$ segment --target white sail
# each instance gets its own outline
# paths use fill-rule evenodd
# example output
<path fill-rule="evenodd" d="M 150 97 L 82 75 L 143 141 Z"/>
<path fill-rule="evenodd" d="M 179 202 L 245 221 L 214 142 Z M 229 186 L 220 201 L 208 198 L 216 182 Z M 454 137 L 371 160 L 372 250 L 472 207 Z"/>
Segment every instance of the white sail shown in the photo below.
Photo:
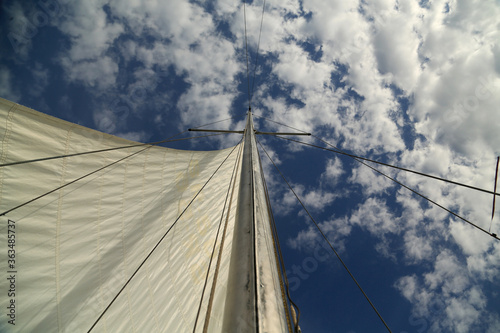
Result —
<path fill-rule="evenodd" d="M 1 303 L 9 321 L 2 320 L 1 332 L 87 332 L 96 322 L 93 332 L 192 332 L 196 324 L 196 331 L 221 332 L 222 326 L 239 180 L 241 148 L 235 147 L 217 151 L 183 151 L 154 146 L 141 146 L 90 154 L 0 167 L 0 214 L 6 212 L 1 218 L 0 239 L 4 253 L 10 250 L 11 258 L 2 259 L 0 269 L 7 277 L 0 280 Z M 137 144 L 136 143 L 76 125 L 0 99 L 0 135 L 2 139 L 0 164 Z M 270 321 L 260 320 L 262 331 L 287 331 L 283 299 L 270 229 L 269 216 L 264 208 L 262 180 L 259 175 L 256 179 L 256 197 L 260 205 L 256 249 L 265 297 L 262 316 L 270 316 Z M 113 165 L 18 208 L 14 208 L 63 185 L 116 161 Z M 260 164 L 254 167 L 260 176 Z M 212 252 L 211 268 L 206 278 Z M 218 230 L 218 241 L 213 251 Z"/>

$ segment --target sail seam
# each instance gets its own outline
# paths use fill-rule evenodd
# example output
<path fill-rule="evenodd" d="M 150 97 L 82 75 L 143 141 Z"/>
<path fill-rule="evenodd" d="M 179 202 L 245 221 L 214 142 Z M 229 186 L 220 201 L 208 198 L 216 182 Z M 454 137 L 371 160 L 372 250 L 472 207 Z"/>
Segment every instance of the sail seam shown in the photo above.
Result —
<path fill-rule="evenodd" d="M 124 163 L 123 181 L 122 202 L 121 216 L 122 216 L 121 220 L 122 226 L 121 230 L 122 242 L 123 266 L 123 275 L 127 277 L 127 272 L 129 267 L 126 250 L 125 241 L 125 236 L 124 232 L 125 228 L 125 206 L 126 198 L 125 198 L 127 191 L 127 176 L 129 160 Z M 127 307 L 129 314 L 129 320 L 132 324 L 132 328 L 133 332 L 137 332 L 133 318 L 131 301 L 129 288 L 127 287 L 125 291 L 127 296 Z"/>
<path fill-rule="evenodd" d="M 56 303 L 57 313 L 58 329 L 60 332 L 62 327 L 61 310 L 61 303 L 60 280 L 60 245 L 61 223 L 61 218 L 62 204 L 64 196 L 64 191 L 65 190 L 61 189 L 58 194 L 59 195 L 58 202 L 57 216 L 56 223 L 55 248 L 55 268 L 56 282 L 55 280 L 56 288 Z M 60 184 L 64 183 L 64 179 L 66 172 L 67 164 L 67 160 L 63 158 L 62 162 L 60 176 Z M 71 130 L 66 131 L 65 149 L 65 153 L 67 153 L 69 149 L 69 142 L 71 134 Z"/>
<path fill-rule="evenodd" d="M 96 224 L 97 234 L 96 238 L 97 242 L 96 250 L 97 254 L 98 267 L 99 285 L 99 294 L 102 301 L 102 306 L 104 306 L 103 278 L 102 260 L 101 253 L 101 221 L 102 205 L 103 179 L 100 174 L 98 177 L 99 181 L 99 192 L 97 208 L 97 216 L 95 224 Z M 103 164 L 105 165 L 107 161 L 106 155 L 103 159 Z M 104 325 L 105 330 L 107 330 L 106 319 Z M 60 192 L 64 191 L 63 188 Z M 64 162 L 67 159 L 63 159 Z M 59 225 L 59 218 L 58 223 Z"/>
<path fill-rule="evenodd" d="M 0 158 L 0 160 L 2 163 L 6 160 L 9 149 L 10 137 L 12 133 L 12 128 L 14 113 L 17 104 L 13 104 L 9 110 L 6 119 L 5 130 L 2 142 L 2 154 Z M 3 190 L 4 172 L 2 169 L 0 180 L 0 200 L 3 196 L 2 197 Z"/>
<path fill-rule="evenodd" d="M 150 150 L 148 150 L 144 157 L 142 177 L 141 196 L 141 226 L 143 231 L 142 235 L 142 239 L 145 239 L 146 232 L 144 206 L 146 175 L 147 175 L 146 168 L 148 161 Z M 148 288 L 147 292 L 149 300 L 150 300 L 154 319 L 156 327 L 158 332 L 160 331 L 160 327 L 158 321 L 157 307 L 155 305 L 154 298 L 152 294 L 151 278 L 151 274 L 150 270 L 149 263 L 145 263 L 145 268 L 148 274 L 145 274 Z M 148 249 L 144 245 L 144 253 L 146 254 Z M 147 242 L 143 240 L 143 244 L 147 245 Z"/>

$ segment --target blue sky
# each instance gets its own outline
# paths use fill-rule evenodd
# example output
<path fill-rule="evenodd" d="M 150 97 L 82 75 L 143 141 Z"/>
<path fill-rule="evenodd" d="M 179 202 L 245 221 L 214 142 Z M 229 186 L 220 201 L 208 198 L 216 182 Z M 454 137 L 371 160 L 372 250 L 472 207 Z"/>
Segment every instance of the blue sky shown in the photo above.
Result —
<path fill-rule="evenodd" d="M 348 1 L 292 0 L 266 3 L 252 106 L 254 113 L 310 132 L 347 151 L 492 190 L 496 157 L 500 154 L 499 119 L 500 91 L 500 4 L 495 0 L 459 1 Z M 244 43 L 243 3 L 225 0 L 215 1 L 81 1 L 2 1 L 0 16 L 0 96 L 42 112 L 112 134 L 143 142 L 162 140 L 184 129 L 228 118 L 233 119 L 213 126 L 226 129 L 242 129 L 248 100 Z M 394 332 L 500 332 L 500 297 L 498 293 L 500 262 L 500 243 L 454 218 L 348 158 L 267 137 L 260 138 L 329 237 Z M 261 151 L 294 298 L 301 310 L 301 325 L 304 332 L 384 332 L 384 328 L 337 260 L 323 249 L 322 240 Z M 380 169 L 488 230 L 490 222 L 492 197 L 412 175 Z M 263 1 L 255 1 L 246 7 L 251 74 L 254 67 Z M 185 142 L 171 147 L 198 149 L 215 149 L 236 144 L 237 135 Z M 268 130 L 289 130 L 256 118 L 256 127 Z M 498 218 L 493 221 L 492 232 L 500 233 Z"/>

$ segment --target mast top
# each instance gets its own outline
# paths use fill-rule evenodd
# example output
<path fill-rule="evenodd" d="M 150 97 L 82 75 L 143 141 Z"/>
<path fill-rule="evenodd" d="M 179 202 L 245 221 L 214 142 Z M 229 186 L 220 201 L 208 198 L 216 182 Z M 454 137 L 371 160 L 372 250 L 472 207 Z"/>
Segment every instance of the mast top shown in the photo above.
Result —
<path fill-rule="evenodd" d="M 245 129 L 248 127 L 252 130 L 255 135 L 284 135 L 288 136 L 291 135 L 310 136 L 311 134 L 312 133 L 307 133 L 285 132 L 263 132 L 255 130 L 253 124 L 251 107 L 249 106 L 247 113 L 247 121 Z M 235 133 L 242 134 L 245 132 L 242 130 L 219 130 L 207 129 L 189 128 L 188 131 L 204 132 L 227 133 Z"/>

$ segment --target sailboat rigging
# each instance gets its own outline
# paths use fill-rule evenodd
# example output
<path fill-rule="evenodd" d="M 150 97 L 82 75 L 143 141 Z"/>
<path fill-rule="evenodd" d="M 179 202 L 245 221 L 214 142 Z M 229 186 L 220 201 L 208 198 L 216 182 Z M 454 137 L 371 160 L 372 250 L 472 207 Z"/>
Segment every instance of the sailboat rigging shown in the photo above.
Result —
<path fill-rule="evenodd" d="M 245 140 L 240 145 L 217 152 L 185 152 L 149 145 L 145 146 L 107 135 L 100 141 L 96 132 L 37 112 L 2 99 L 2 115 L 8 120 L 3 140 L 2 179 L 1 219 L 16 226 L 15 258 L 9 270 L 16 279 L 16 287 L 24 291 L 15 295 L 15 304 L 24 304 L 14 312 L 15 328 L 28 331 L 70 330 L 77 328 L 121 330 L 130 325 L 154 330 L 183 331 L 188 327 L 205 331 L 220 331 L 223 324 L 227 331 L 251 330 L 291 331 L 291 324 L 279 270 L 259 161 L 256 157 L 256 147 L 248 140 L 255 140 L 250 114 L 248 118 Z M 240 223 L 238 241 L 232 243 L 235 220 L 245 219 L 255 228 L 250 239 L 246 233 L 251 226 Z M 19 161 L 32 146 L 37 144 L 32 163 L 7 165 L 13 161 Z M 151 305 L 168 312 L 170 316 L 161 316 L 152 310 L 153 318 L 138 309 L 148 309 Z M 223 222 L 225 246 L 217 242 L 209 249 Z M 196 317 L 190 310 L 197 301 L 203 314 Z M 87 147 L 94 152 L 91 159 L 81 153 L 81 147 Z M 198 298 L 207 281 L 209 288 L 202 299 Z M 242 257 L 247 256 L 247 269 L 241 270 Z M 43 126 L 43 131 L 27 131 L 31 126 Z M 62 154 L 67 156 L 56 160 L 42 158 Z M 218 258 L 216 273 L 214 260 L 206 261 L 216 253 Z M 203 270 L 207 272 L 205 283 L 201 278 Z M 251 187 L 241 191 L 242 182 Z M 128 322 L 120 315 L 128 312 Z M 248 302 L 240 302 L 244 294 Z M 238 313 L 238 303 L 244 307 Z M 8 287 L 3 281 L 2 290 Z"/>
<path fill-rule="evenodd" d="M 7 120 L 3 138 L 1 204 L 3 225 L 15 225 L 12 267 L 1 267 L 15 277 L 15 286 L 25 291 L 16 295 L 17 304 L 24 304 L 15 313 L 18 319 L 16 328 L 30 331 L 83 328 L 91 317 L 98 318 L 91 327 L 98 330 L 113 327 L 119 330 L 131 324 L 118 314 L 127 312 L 139 327 L 166 327 L 167 331 L 193 326 L 206 331 L 248 331 L 249 327 L 256 330 L 291 331 L 298 327 L 292 318 L 284 285 L 282 263 L 279 263 L 263 175 L 257 150 L 252 118 L 249 111 L 243 141 L 237 146 L 216 152 L 190 152 L 139 144 L 100 133 L 37 112 L 5 100 L 0 100 L 3 118 Z M 207 268 L 206 284 L 212 288 L 199 302 L 199 308 L 206 316 L 185 312 L 196 303 L 203 284 L 200 275 Z M 137 309 L 154 305 L 186 318 L 178 323 L 176 315 L 162 316 L 153 312 L 154 320 Z M 30 163 L 17 164 L 35 144 L 37 148 Z M 81 146 L 92 149 L 92 160 L 82 153 Z M 42 126 L 40 132 L 28 131 L 33 126 Z M 66 156 L 55 160 L 41 157 L 61 155 Z M 8 289 L 9 284 L 2 280 L 2 290 Z M 219 234 L 222 222 L 224 231 L 220 239 Z M 184 290 L 184 295 L 177 294 L 175 290 Z M 215 266 L 214 253 L 218 258 Z"/>
<path fill-rule="evenodd" d="M 242 135 L 241 139 L 235 146 L 215 151 L 195 151 L 166 148 L 160 145 L 185 138 L 174 137 L 150 143 L 141 143 L 120 138 L 55 118 L 7 100 L 0 98 L 0 133 L 2 140 L 0 155 L 0 243 L 8 246 L 7 259 L 0 264 L 7 277 L 0 282 L 0 294 L 7 297 L 2 305 L 7 311 L 7 321 L 0 322 L 1 332 L 99 332 L 103 331 L 192 332 L 300 332 L 300 313 L 288 280 L 259 150 L 265 153 L 331 249 L 389 332 L 389 326 L 342 259 L 322 227 L 314 218 L 257 136 L 261 135 L 350 157 L 441 208 L 496 240 L 500 240 L 496 234 L 467 219 L 375 168 L 376 164 L 493 195 L 492 222 L 495 210 L 496 184 L 492 191 L 343 151 L 318 137 L 328 148 L 285 136 L 312 135 L 294 128 L 287 132 L 273 132 L 254 128 L 254 116 L 273 121 L 253 114 L 252 105 L 265 6 L 264 2 L 252 82 L 247 39 L 246 12 L 244 18 L 248 105 L 244 129 L 223 130 L 196 128 L 187 131 L 208 133 L 197 137 L 231 134 Z"/>

